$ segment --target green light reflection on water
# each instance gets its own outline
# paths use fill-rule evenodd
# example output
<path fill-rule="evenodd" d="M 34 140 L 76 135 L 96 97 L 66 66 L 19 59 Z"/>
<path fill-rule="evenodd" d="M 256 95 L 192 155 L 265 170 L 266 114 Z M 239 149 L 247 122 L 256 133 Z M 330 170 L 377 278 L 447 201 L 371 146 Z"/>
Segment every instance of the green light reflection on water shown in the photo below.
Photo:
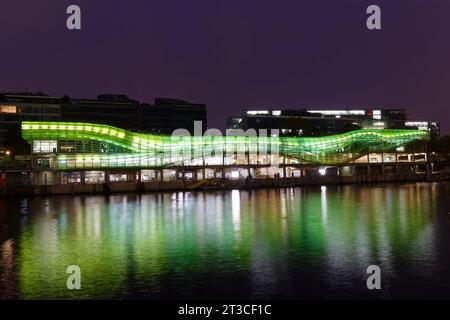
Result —
<path fill-rule="evenodd" d="M 57 197 L 45 200 L 36 198 L 30 200 L 31 213 L 21 227 L 16 254 L 20 298 L 122 298 L 143 295 L 153 297 L 179 292 L 196 294 L 209 281 L 216 281 L 225 288 L 229 279 L 241 283 L 243 295 L 254 297 L 268 297 L 286 290 L 295 291 L 301 275 L 320 274 L 319 283 L 325 286 L 351 287 L 357 278 L 363 281 L 365 268 L 371 264 L 381 264 L 386 280 L 394 280 L 398 261 L 406 263 L 418 261 L 432 269 L 438 258 L 435 248 L 437 186 L 433 183 L 383 186 L 341 186 L 337 187 L 272 189 L 253 191 L 223 191 L 204 193 L 173 193 L 132 195 Z M 66 267 L 73 264 L 79 265 L 82 273 L 82 291 L 71 291 L 66 289 Z"/>

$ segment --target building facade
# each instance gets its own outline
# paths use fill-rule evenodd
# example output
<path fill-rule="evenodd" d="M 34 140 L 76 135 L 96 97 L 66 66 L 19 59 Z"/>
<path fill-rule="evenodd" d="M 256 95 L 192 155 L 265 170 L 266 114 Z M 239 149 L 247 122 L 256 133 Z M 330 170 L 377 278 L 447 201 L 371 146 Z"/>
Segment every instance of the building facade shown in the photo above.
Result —
<path fill-rule="evenodd" d="M 125 95 L 104 94 L 102 95 L 98 95 L 97 99 L 73 99 L 69 97 L 65 97 L 61 98 L 61 121 L 68 122 L 75 122 L 107 124 L 129 130 L 137 131 L 142 129 L 140 126 L 140 103 L 129 98 Z"/>
<path fill-rule="evenodd" d="M 61 121 L 60 104 L 60 98 L 49 96 L 39 92 L 40 93 L 22 93 L 0 94 L 0 148 L 11 148 L 15 146 L 20 138 L 20 123 L 23 121 Z"/>
<path fill-rule="evenodd" d="M 363 129 L 332 136 L 316 137 L 231 136 L 176 136 L 144 134 L 100 124 L 57 122 L 22 122 L 22 136 L 32 146 L 33 184 L 101 183 L 137 181 L 141 182 L 186 179 L 198 180 L 212 178 L 225 178 L 238 179 L 250 176 L 293 177 L 299 175 L 307 166 L 313 174 L 321 174 L 322 170 L 345 167 L 351 164 L 370 164 L 427 163 L 427 152 L 398 152 L 398 148 L 420 141 L 429 139 L 429 132 L 418 130 L 395 130 Z"/>
<path fill-rule="evenodd" d="M 0 150 L 7 149 L 14 154 L 29 153 L 22 149 L 26 146 L 21 139 L 20 128 L 21 121 L 56 121 L 105 124 L 136 132 L 144 132 L 158 134 L 171 134 L 175 129 L 184 128 L 193 133 L 193 121 L 201 121 L 204 129 L 207 125 L 207 117 L 206 104 L 192 104 L 183 100 L 158 98 L 153 105 L 138 102 L 129 98 L 125 95 L 107 94 L 98 95 L 97 99 L 80 99 L 67 96 L 59 97 L 54 97 L 41 93 L 27 93 L 8 93 L 0 94 Z"/>
<path fill-rule="evenodd" d="M 191 103 L 182 100 L 162 98 L 156 98 L 153 105 L 143 104 L 141 109 L 142 115 L 142 123 L 141 125 L 145 132 L 157 134 L 172 134 L 174 130 L 181 128 L 188 130 L 192 135 L 194 132 L 194 121 L 201 121 L 203 132 L 207 127 L 207 112 L 205 104 Z"/>
<path fill-rule="evenodd" d="M 276 129 L 280 130 L 280 135 L 291 136 L 321 136 L 342 133 L 359 129 L 412 129 L 430 132 L 431 138 L 434 139 L 440 136 L 439 122 L 435 121 L 416 121 L 407 119 L 407 115 L 403 109 L 366 109 L 307 109 L 291 110 L 289 109 L 247 110 L 243 116 L 232 117 L 227 120 L 227 128 L 232 129 L 240 129 L 247 130 L 251 128 L 256 129 Z"/>

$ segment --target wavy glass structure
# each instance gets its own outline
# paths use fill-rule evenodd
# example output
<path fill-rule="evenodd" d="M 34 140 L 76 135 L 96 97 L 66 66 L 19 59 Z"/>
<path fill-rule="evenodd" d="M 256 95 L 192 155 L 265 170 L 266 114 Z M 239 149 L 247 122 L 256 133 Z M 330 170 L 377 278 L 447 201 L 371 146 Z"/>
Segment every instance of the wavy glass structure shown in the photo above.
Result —
<path fill-rule="evenodd" d="M 22 122 L 22 137 L 31 143 L 35 141 L 58 140 L 57 161 L 58 169 L 95 169 L 118 168 L 161 168 L 179 165 L 188 166 L 198 166 L 212 164 L 211 160 L 216 159 L 215 164 L 238 164 L 237 158 L 248 159 L 253 156 L 270 158 L 272 162 L 282 163 L 278 159 L 285 158 L 298 163 L 306 163 L 324 165 L 344 164 L 372 152 L 392 152 L 398 147 L 420 140 L 429 140 L 429 133 L 425 131 L 409 130 L 364 129 L 341 134 L 322 137 L 301 137 L 197 136 L 166 136 L 137 133 L 105 125 L 84 123 L 46 122 Z M 71 149 L 61 149 L 65 142 Z"/>

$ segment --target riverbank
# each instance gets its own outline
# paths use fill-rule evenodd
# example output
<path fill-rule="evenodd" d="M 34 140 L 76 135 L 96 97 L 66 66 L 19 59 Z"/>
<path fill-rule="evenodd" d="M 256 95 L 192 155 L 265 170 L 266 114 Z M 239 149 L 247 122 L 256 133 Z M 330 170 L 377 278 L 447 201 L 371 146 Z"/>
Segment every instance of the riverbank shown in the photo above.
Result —
<path fill-rule="evenodd" d="M 257 178 L 250 181 L 242 180 L 220 179 L 213 179 L 197 181 L 186 180 L 139 182 L 122 182 L 95 184 L 83 184 L 79 183 L 67 184 L 23 186 L 12 186 L 0 190 L 0 196 L 31 196 L 54 195 L 87 194 L 136 193 L 175 191 L 195 191 L 241 189 L 250 189 L 305 186 L 322 185 L 355 184 L 385 183 L 394 182 L 431 182 L 444 181 L 450 178 L 448 174 L 440 173 L 434 173 L 432 174 L 405 174 L 383 175 L 343 176 L 311 176 L 292 178 Z"/>

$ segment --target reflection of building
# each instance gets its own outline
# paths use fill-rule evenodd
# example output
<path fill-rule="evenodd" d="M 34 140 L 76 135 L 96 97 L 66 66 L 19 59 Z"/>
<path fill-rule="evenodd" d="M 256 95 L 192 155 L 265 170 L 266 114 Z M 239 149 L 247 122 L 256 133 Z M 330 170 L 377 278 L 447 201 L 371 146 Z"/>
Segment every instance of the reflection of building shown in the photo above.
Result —
<path fill-rule="evenodd" d="M 423 149 L 408 153 L 398 152 L 398 148 L 409 144 L 428 139 L 430 133 L 419 130 L 389 130 L 367 129 L 354 131 L 338 135 L 322 137 L 270 137 L 223 136 L 207 137 L 199 136 L 177 137 L 136 133 L 110 126 L 98 124 L 54 122 L 22 122 L 22 136 L 31 144 L 33 152 L 32 163 L 37 176 L 44 171 L 45 183 L 52 181 L 57 183 L 84 182 L 96 183 L 143 180 L 156 180 L 185 178 L 202 179 L 216 176 L 235 178 L 246 177 L 250 174 L 256 176 L 263 174 L 267 176 L 290 177 L 301 176 L 305 167 L 316 167 L 313 171 L 325 175 L 327 168 L 336 168 L 352 164 L 377 163 L 381 164 L 412 163 L 427 163 L 427 156 Z M 34 181 L 43 185 L 42 178 Z"/>
<path fill-rule="evenodd" d="M 432 137 L 439 137 L 439 123 L 435 121 L 415 121 L 407 120 L 405 111 L 401 109 L 353 109 L 329 110 L 317 109 L 283 110 L 250 110 L 245 112 L 244 116 L 240 117 L 232 117 L 228 119 L 228 128 L 233 129 L 241 129 L 246 130 L 250 128 L 257 129 L 280 129 L 280 135 L 293 136 L 320 136 L 341 133 L 361 128 L 366 129 L 414 129 L 418 130 L 429 131 Z"/>

